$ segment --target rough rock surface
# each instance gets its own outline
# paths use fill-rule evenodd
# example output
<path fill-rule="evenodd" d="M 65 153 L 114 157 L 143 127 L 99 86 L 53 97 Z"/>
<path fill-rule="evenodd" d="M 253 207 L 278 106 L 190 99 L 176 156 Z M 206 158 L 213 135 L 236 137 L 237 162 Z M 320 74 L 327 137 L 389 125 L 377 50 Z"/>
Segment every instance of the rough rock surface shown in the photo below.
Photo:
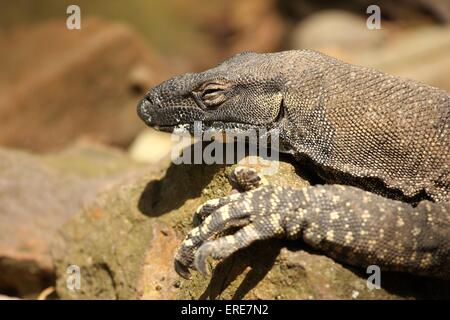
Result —
<path fill-rule="evenodd" d="M 366 285 L 367 275 L 361 270 L 342 265 L 319 253 L 311 250 L 301 243 L 282 240 L 273 240 L 256 243 L 248 248 L 233 255 L 222 263 L 217 264 L 211 277 L 204 277 L 195 272 L 191 280 L 180 279 L 173 270 L 173 256 L 185 233 L 192 228 L 192 216 L 196 208 L 206 200 L 226 195 L 232 190 L 226 176 L 233 167 L 196 165 L 172 165 L 164 172 L 145 175 L 137 180 L 111 189 L 99 196 L 96 201 L 76 215 L 62 228 L 53 248 L 53 255 L 57 273 L 57 292 L 61 298 L 75 299 L 86 298 L 109 299 L 310 299 L 395 299 L 450 296 L 450 285 L 436 280 L 392 273 L 382 275 L 382 290 L 369 290 Z M 293 185 L 299 187 L 308 185 L 298 174 L 300 169 L 282 159 L 278 172 L 266 178 L 272 183 Z M 81 271 L 81 289 L 76 291 L 69 291 L 66 286 L 68 265 L 78 265 Z"/>
<path fill-rule="evenodd" d="M 0 149 L 0 292 L 14 295 L 31 297 L 53 283 L 54 272 L 49 250 L 49 246 L 57 229 L 70 217 L 95 198 L 97 192 L 140 170 L 141 166 L 134 163 L 124 154 L 116 150 L 85 142 L 81 142 L 58 153 L 39 156 L 7 149 Z"/>
<path fill-rule="evenodd" d="M 169 72 L 163 60 L 145 46 L 142 41 L 130 28 L 120 24 L 114 24 L 95 19 L 84 18 L 81 30 L 67 30 L 64 19 L 35 26 L 7 30 L 2 32 L 0 39 L 0 117 L 2 121 L 2 128 L 0 132 L 0 145 L 39 151 L 53 150 L 62 147 L 82 136 L 88 136 L 106 143 L 123 146 L 128 145 L 143 127 L 135 113 L 136 102 L 145 90 L 168 77 Z"/>

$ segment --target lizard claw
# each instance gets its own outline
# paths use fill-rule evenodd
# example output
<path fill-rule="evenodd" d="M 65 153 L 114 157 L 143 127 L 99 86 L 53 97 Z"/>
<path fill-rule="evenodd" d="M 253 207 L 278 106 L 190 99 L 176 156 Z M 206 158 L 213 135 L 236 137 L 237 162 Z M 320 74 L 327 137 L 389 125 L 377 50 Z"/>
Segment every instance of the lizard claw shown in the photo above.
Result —
<path fill-rule="evenodd" d="M 174 268 L 178 275 L 188 280 L 191 279 L 191 274 L 188 267 L 180 261 L 176 259 L 174 261 Z"/>
<path fill-rule="evenodd" d="M 180 246 L 175 257 L 175 269 L 178 274 L 186 279 L 190 279 L 190 269 L 195 269 L 205 275 L 210 274 L 206 259 L 211 256 L 214 260 L 223 260 L 239 249 L 246 247 L 255 241 L 278 236 L 284 233 L 283 223 L 284 219 L 284 214 L 280 212 L 283 201 L 277 201 L 274 206 L 270 207 L 273 198 L 281 200 L 282 189 L 276 189 L 272 186 L 265 187 L 219 199 L 212 203 L 226 203 L 207 216 L 200 225 L 190 231 Z M 226 236 L 219 235 L 233 226 L 240 228 L 236 233 Z M 288 195 L 292 191 L 287 190 Z"/>
<path fill-rule="evenodd" d="M 195 269 L 205 276 L 209 275 L 210 271 L 207 265 L 207 259 L 211 254 L 214 249 L 213 243 L 209 242 L 204 244 L 198 249 L 198 250 L 195 255 L 194 265 Z"/>

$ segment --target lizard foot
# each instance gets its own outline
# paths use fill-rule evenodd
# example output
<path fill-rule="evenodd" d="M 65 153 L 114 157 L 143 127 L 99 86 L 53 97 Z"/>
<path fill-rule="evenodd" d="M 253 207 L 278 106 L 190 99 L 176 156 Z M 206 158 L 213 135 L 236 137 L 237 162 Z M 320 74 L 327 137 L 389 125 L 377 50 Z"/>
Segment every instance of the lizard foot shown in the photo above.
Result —
<path fill-rule="evenodd" d="M 232 195 L 242 191 L 248 191 L 256 189 L 261 186 L 265 183 L 265 179 L 258 173 L 258 171 L 252 168 L 243 166 L 238 166 L 230 173 L 229 178 L 231 184 L 233 188 L 231 196 L 229 197 L 212 199 L 205 202 L 205 203 L 198 207 L 194 215 L 193 221 L 194 225 L 198 225 L 208 216 L 213 212 L 223 206 L 233 201 L 233 197 Z"/>
<path fill-rule="evenodd" d="M 270 185 L 266 185 L 253 190 L 223 198 L 226 204 L 214 211 L 197 227 L 193 229 L 182 243 L 175 257 L 176 270 L 184 277 L 189 277 L 189 269 L 195 269 L 205 274 L 208 272 L 206 258 L 223 259 L 235 252 L 250 245 L 254 241 L 278 237 L 285 237 L 289 239 L 301 239 L 313 248 L 324 251 L 331 257 L 341 262 L 356 266 L 366 267 L 374 264 L 386 271 L 398 271 L 449 279 L 449 215 L 450 209 L 447 203 L 435 203 L 424 201 L 414 208 L 408 204 L 379 196 L 350 186 L 332 185 L 320 185 L 299 189 Z M 241 228 L 237 232 L 226 235 L 221 234 L 232 226 Z"/>
<path fill-rule="evenodd" d="M 291 211 L 283 199 L 295 195 L 298 191 L 294 189 L 277 187 L 267 185 L 248 192 L 236 194 L 223 198 L 224 205 L 213 212 L 197 227 L 191 230 L 181 245 L 175 257 L 175 269 L 182 277 L 190 278 L 189 268 L 193 268 L 207 275 L 206 259 L 210 256 L 215 259 L 224 259 L 234 252 L 249 245 L 255 241 L 281 236 L 285 234 L 284 226 L 286 217 Z M 217 238 L 218 235 L 232 227 L 242 227 L 236 233 Z"/>

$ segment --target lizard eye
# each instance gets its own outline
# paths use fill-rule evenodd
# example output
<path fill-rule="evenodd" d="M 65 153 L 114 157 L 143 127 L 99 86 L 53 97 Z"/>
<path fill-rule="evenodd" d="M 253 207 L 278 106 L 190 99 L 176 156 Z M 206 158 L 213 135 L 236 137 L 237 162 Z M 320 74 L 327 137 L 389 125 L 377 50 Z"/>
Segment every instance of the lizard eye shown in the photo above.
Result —
<path fill-rule="evenodd" d="M 205 106 L 210 107 L 214 107 L 218 106 L 226 100 L 226 94 L 228 86 L 226 84 L 218 83 L 209 83 L 203 87 L 200 93 L 200 96 Z"/>

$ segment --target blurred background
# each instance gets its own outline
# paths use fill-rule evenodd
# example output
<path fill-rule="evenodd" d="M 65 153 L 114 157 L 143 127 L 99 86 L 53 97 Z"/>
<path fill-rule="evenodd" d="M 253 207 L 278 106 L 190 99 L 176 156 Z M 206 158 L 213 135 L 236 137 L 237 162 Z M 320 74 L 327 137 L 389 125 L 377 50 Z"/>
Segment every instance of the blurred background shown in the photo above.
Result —
<path fill-rule="evenodd" d="M 348 62 L 377 68 L 390 73 L 416 79 L 450 91 L 450 78 L 448 74 L 450 63 L 450 0 L 407 0 L 391 1 L 355 0 L 346 1 L 308 0 L 158 0 L 103 1 L 81 0 L 76 3 L 81 8 L 81 30 L 67 30 L 65 22 L 67 18 L 66 9 L 73 1 L 31 0 L 0 0 L 0 115 L 2 122 L 0 133 L 0 145 L 40 152 L 59 149 L 83 136 L 122 148 L 132 147 L 132 153 L 141 160 L 153 161 L 159 159 L 157 148 L 167 149 L 167 144 L 163 142 L 154 145 L 153 153 L 139 151 L 132 143 L 144 128 L 136 116 L 135 106 L 139 98 L 152 86 L 176 74 L 207 69 L 233 54 L 246 50 L 262 52 L 307 48 L 318 50 Z M 369 30 L 366 26 L 366 8 L 373 3 L 379 5 L 382 17 L 380 30 Z"/>
<path fill-rule="evenodd" d="M 125 1 L 87 0 L 70 1 L 61 0 L 0 0 L 0 293 L 23 297 L 41 292 L 52 280 L 51 263 L 48 252 L 49 234 L 95 195 L 98 190 L 118 177 L 124 170 L 138 163 L 155 166 L 170 153 L 171 142 L 169 136 L 144 127 L 136 114 L 136 103 L 150 87 L 176 74 L 204 70 L 241 51 L 265 52 L 303 48 L 314 49 L 351 63 L 373 67 L 389 73 L 414 79 L 450 91 L 450 0 L 400 0 L 396 1 L 354 0 L 343 1 L 309 0 L 132 0 Z M 81 30 L 66 29 L 67 7 L 75 3 L 81 8 Z M 381 10 L 381 30 L 366 28 L 367 6 L 377 4 Z"/>

